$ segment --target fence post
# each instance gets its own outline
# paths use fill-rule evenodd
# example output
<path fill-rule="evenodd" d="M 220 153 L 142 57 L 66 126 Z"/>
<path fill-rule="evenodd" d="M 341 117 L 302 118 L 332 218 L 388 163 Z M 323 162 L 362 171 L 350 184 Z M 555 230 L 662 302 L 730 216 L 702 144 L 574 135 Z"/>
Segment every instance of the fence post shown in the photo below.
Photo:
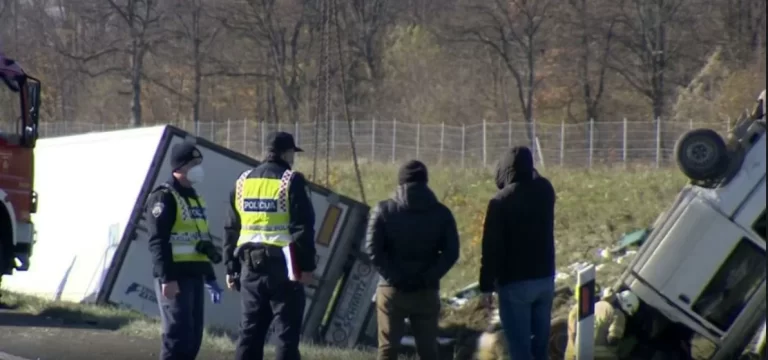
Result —
<path fill-rule="evenodd" d="M 419 159 L 420 157 L 420 135 L 421 129 L 420 122 L 417 122 L 416 133 L 416 159 Z"/>
<path fill-rule="evenodd" d="M 628 143 L 627 145 L 628 139 L 628 126 L 627 119 L 623 117 L 623 121 L 622 148 L 622 160 L 625 168 L 627 165 L 627 155 Z"/>
<path fill-rule="evenodd" d="M 336 142 L 335 143 L 336 137 L 336 122 L 335 118 L 330 121 L 331 129 L 331 136 L 330 143 L 331 155 L 330 153 L 331 158 L 335 158 L 335 154 Z"/>
<path fill-rule="evenodd" d="M 350 123 L 350 136 L 348 140 L 349 142 L 350 148 L 351 148 L 354 138 L 356 141 L 356 120 L 351 118 Z M 357 146 L 357 143 L 355 143 L 355 146 Z M 350 152 L 350 156 L 351 158 L 351 154 Z"/>
<path fill-rule="evenodd" d="M 300 144 L 299 123 L 297 120 L 294 124 L 294 135 L 296 142 L 297 145 Z"/>
<path fill-rule="evenodd" d="M 487 166 L 487 124 L 485 119 L 483 119 L 482 122 L 482 149 L 483 167 Z"/>
<path fill-rule="evenodd" d="M 689 118 L 689 130 L 693 130 L 694 127 L 693 118 Z"/>
<path fill-rule="evenodd" d="M 589 142 L 588 147 L 589 145 L 588 160 L 588 168 L 592 168 L 593 163 L 594 143 L 594 120 L 590 117 L 589 124 Z"/>
<path fill-rule="evenodd" d="M 466 141 L 466 127 L 464 123 L 462 123 L 461 144 L 461 165 L 463 169 L 465 166 L 465 161 Z"/>
<path fill-rule="evenodd" d="M 227 148 L 231 148 L 230 144 L 231 128 L 231 119 L 228 119 L 226 124 L 226 146 Z"/>
<path fill-rule="evenodd" d="M 656 121 L 656 129 L 655 133 L 656 141 L 656 157 L 655 161 L 656 165 L 656 169 L 660 167 L 661 157 L 661 118 L 657 116 Z"/>
<path fill-rule="evenodd" d="M 266 123 L 263 119 L 260 123 L 260 132 L 261 148 L 261 152 L 259 156 L 263 155 L 266 151 L 266 145 L 265 147 L 266 137 Z"/>
<path fill-rule="evenodd" d="M 561 120 L 560 139 L 559 159 L 561 168 L 564 164 L 565 144 L 565 120 Z"/>
<path fill-rule="evenodd" d="M 730 134 L 731 130 L 731 120 L 730 116 L 727 116 L 726 119 L 726 134 Z"/>
<path fill-rule="evenodd" d="M 439 158 L 438 163 L 442 165 L 443 159 L 444 148 L 445 138 L 445 123 L 441 121 L 440 147 L 439 152 Z"/>
<path fill-rule="evenodd" d="M 370 161 L 373 162 L 375 161 L 376 138 L 376 120 L 377 119 L 373 118 L 371 128 L 372 128 L 371 133 L 371 157 Z"/>
<path fill-rule="evenodd" d="M 513 123 L 511 119 L 509 119 L 508 122 L 508 147 L 511 148 L 512 148 L 513 144 L 512 143 L 512 127 Z"/>
<path fill-rule="evenodd" d="M 392 164 L 395 164 L 396 160 L 396 144 L 397 120 L 393 118 L 392 140 L 391 159 Z"/>
<path fill-rule="evenodd" d="M 243 151 L 242 149 L 243 154 L 247 154 L 247 138 L 248 122 L 247 118 L 244 118 L 243 123 Z"/>
<path fill-rule="evenodd" d="M 536 139 L 537 139 L 536 124 L 535 118 L 531 118 L 531 133 L 532 137 L 530 146 L 534 161 L 534 164 L 536 158 L 538 154 L 537 144 Z"/>

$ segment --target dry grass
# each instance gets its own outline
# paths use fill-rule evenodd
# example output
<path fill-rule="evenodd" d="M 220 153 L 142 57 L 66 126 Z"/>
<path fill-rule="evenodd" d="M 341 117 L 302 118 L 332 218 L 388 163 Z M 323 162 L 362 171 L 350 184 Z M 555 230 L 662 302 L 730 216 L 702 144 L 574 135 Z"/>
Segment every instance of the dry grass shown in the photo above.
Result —
<path fill-rule="evenodd" d="M 653 169 L 638 167 L 629 169 L 609 168 L 588 170 L 540 169 L 541 173 L 552 181 L 558 194 L 556 221 L 556 234 L 558 249 L 557 265 L 565 266 L 577 261 L 597 261 L 596 250 L 612 245 L 622 233 L 646 226 L 668 205 L 685 182 L 685 178 L 673 169 Z M 442 282 L 443 295 L 449 296 L 459 289 L 477 280 L 482 222 L 487 201 L 496 190 L 490 170 L 477 170 L 467 171 L 455 168 L 440 168 L 432 166 L 430 170 L 430 185 L 441 200 L 455 213 L 461 235 L 461 256 L 459 261 Z M 71 317 L 111 324 L 121 332 L 129 335 L 156 338 L 160 335 L 157 322 L 131 311 L 96 306 L 48 301 L 9 293 L 3 301 L 16 303 L 24 311 L 48 316 Z M 475 303 L 471 302 L 461 310 L 445 309 L 442 323 L 445 334 L 457 337 L 460 344 L 456 359 L 464 359 L 473 346 L 477 332 L 485 328 L 487 321 L 485 311 Z M 383 165 L 365 165 L 362 170 L 367 198 L 370 205 L 389 196 L 396 185 L 396 167 Z M 347 165 L 334 165 L 328 186 L 337 192 L 358 199 L 360 198 L 353 168 Z M 373 355 L 364 352 L 306 346 L 303 351 L 306 359 L 370 359 Z M 229 354 L 233 348 L 231 337 L 212 330 L 206 333 L 204 347 Z M 302 165 L 300 158 L 299 169 L 309 174 L 311 167 L 308 159 Z M 610 271 L 605 274 L 612 274 L 618 271 Z"/>

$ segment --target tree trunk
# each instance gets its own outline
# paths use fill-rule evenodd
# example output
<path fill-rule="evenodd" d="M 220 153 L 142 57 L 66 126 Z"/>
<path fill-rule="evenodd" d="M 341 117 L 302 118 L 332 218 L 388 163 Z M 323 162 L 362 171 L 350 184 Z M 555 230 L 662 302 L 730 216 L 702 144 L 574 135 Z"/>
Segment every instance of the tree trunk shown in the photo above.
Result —
<path fill-rule="evenodd" d="M 137 127 L 142 125 L 142 115 L 141 92 L 143 66 L 144 50 L 144 43 L 140 40 L 134 40 L 133 44 L 131 84 L 132 90 L 131 113 L 132 126 Z"/>
<path fill-rule="evenodd" d="M 199 122 L 200 112 L 201 92 L 202 72 L 201 68 L 200 49 L 200 43 L 195 38 L 194 51 L 194 60 L 195 64 L 194 75 L 194 84 L 193 107 L 193 121 L 197 130 Z"/>

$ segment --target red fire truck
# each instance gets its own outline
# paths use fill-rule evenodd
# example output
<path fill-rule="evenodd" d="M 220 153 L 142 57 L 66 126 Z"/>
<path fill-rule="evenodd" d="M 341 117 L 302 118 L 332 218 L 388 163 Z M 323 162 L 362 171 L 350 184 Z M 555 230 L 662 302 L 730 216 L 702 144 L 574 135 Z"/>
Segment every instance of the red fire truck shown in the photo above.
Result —
<path fill-rule="evenodd" d="M 31 220 L 31 214 L 36 212 L 37 196 L 33 189 L 34 149 L 38 134 L 38 122 L 41 90 L 40 81 L 26 74 L 19 64 L 13 60 L 5 57 L 0 49 L 0 105 L 0 282 L 3 275 L 9 275 L 15 271 L 26 271 L 29 267 L 35 235 L 34 225 Z"/>

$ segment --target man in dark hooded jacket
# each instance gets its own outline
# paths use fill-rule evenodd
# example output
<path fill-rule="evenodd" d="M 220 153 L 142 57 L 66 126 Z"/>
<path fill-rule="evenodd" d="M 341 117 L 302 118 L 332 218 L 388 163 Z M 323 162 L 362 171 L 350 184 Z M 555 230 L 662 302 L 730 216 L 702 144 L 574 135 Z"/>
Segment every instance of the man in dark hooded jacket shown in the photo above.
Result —
<path fill-rule="evenodd" d="M 405 329 L 405 317 L 409 318 L 415 339 L 418 355 L 421 360 L 434 360 L 438 359 L 437 337 L 440 308 L 439 289 L 440 280 L 457 261 L 459 254 L 459 243 L 456 222 L 450 210 L 439 202 L 427 185 L 428 178 L 426 166 L 419 161 L 411 160 L 403 165 L 399 171 L 399 185 L 392 198 L 381 202 L 371 210 L 367 232 L 366 251 L 381 278 L 376 295 L 378 333 L 378 360 L 398 359 L 398 348 Z"/>
<path fill-rule="evenodd" d="M 482 255 L 479 282 L 480 289 L 484 294 L 484 301 L 490 305 L 492 291 L 497 291 L 499 299 L 499 313 L 509 348 L 510 358 L 517 360 L 547 360 L 547 345 L 550 329 L 551 311 L 554 294 L 555 261 L 554 222 L 555 192 L 551 183 L 534 169 L 533 157 L 528 147 L 515 147 L 502 156 L 497 169 L 496 181 L 499 191 L 489 202 L 485 219 L 482 243 Z"/>

